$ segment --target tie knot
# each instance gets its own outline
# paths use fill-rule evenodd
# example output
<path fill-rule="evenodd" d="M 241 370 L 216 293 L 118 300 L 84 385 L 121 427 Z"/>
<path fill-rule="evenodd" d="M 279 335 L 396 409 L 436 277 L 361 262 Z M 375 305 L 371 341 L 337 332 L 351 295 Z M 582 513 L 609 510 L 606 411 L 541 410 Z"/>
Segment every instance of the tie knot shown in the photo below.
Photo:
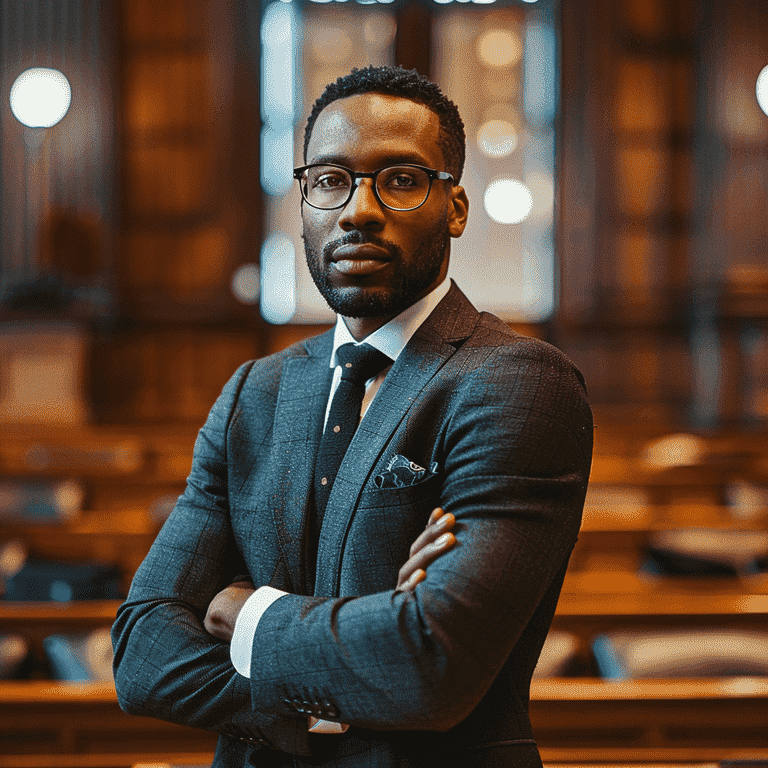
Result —
<path fill-rule="evenodd" d="M 341 366 L 341 375 L 342 379 L 362 385 L 368 380 L 374 377 L 393 361 L 386 355 L 368 344 L 357 345 L 350 343 L 339 347 L 337 351 L 337 359 Z"/>

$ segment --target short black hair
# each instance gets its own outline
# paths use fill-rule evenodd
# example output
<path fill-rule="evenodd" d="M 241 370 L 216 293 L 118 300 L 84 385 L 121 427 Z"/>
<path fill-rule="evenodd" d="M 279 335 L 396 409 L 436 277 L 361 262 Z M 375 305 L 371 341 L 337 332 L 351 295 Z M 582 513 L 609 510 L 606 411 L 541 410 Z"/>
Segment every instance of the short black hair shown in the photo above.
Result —
<path fill-rule="evenodd" d="M 465 158 L 465 129 L 456 105 L 444 95 L 436 84 L 419 74 L 417 70 L 407 70 L 400 66 L 387 66 L 377 67 L 369 66 L 363 69 L 355 68 L 348 74 L 327 85 L 323 93 L 314 103 L 306 124 L 304 140 L 304 162 L 307 163 L 307 150 L 315 122 L 321 111 L 333 101 L 355 95 L 369 93 L 387 94 L 409 99 L 424 105 L 438 116 L 439 121 L 438 144 L 442 152 L 447 171 L 454 177 L 454 183 L 458 184 L 462 175 Z"/>

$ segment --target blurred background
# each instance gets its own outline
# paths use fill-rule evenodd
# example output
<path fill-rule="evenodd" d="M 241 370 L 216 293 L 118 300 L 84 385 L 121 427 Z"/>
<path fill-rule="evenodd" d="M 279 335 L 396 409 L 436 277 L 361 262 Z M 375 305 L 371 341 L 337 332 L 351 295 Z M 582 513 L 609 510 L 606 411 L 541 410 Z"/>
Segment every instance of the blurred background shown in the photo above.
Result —
<path fill-rule="evenodd" d="M 702 761 L 768 756 L 768 7 L 763 0 L 415 0 L 323 2 L 299 0 L 0 0 L 0 735 L 0 767 L 128 765 L 144 762 L 205 763 L 214 748 L 209 734 L 121 715 L 114 698 L 107 631 L 135 570 L 184 486 L 196 433 L 225 382 L 240 364 L 327 329 L 333 321 L 305 268 L 294 166 L 301 165 L 305 117 L 326 84 L 358 66 L 392 64 L 413 68 L 436 81 L 459 107 L 467 132 L 467 161 L 462 182 L 472 202 L 467 231 L 452 243 L 451 274 L 477 306 L 564 350 L 585 374 L 596 417 L 596 450 L 584 524 L 532 694 L 532 717 L 546 763 Z"/>

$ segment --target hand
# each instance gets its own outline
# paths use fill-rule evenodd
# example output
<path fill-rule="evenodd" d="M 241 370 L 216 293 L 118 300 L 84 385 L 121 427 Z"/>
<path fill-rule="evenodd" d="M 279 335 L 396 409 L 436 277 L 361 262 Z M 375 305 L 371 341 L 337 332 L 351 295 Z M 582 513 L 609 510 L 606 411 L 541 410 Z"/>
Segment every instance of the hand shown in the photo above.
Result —
<path fill-rule="evenodd" d="M 413 590 L 417 585 L 426 578 L 426 569 L 429 564 L 456 544 L 456 539 L 452 531 L 456 519 L 452 513 L 446 513 L 440 508 L 435 508 L 431 514 L 425 529 L 411 546 L 409 558 L 399 571 L 396 590 L 403 591 Z"/>
<path fill-rule="evenodd" d="M 237 581 L 229 585 L 215 596 L 208 607 L 204 622 L 205 629 L 213 636 L 226 642 L 231 642 L 237 618 L 244 604 L 255 590 L 255 586 L 250 581 Z"/>

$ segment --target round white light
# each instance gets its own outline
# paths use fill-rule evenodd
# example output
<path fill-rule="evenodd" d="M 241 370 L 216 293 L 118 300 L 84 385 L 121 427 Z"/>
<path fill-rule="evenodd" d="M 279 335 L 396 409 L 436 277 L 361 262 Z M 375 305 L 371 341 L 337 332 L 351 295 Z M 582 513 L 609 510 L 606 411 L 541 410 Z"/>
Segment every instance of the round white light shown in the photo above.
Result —
<path fill-rule="evenodd" d="M 506 156 L 513 153 L 518 143 L 518 137 L 513 125 L 507 121 L 501 120 L 490 120 L 482 124 L 477 133 L 477 141 L 479 149 L 487 156 L 497 158 Z"/>
<path fill-rule="evenodd" d="M 231 289 L 233 294 L 241 303 L 248 304 L 255 304 L 259 302 L 260 286 L 260 271 L 258 265 L 253 263 L 240 266 L 233 275 L 231 281 Z"/>
<path fill-rule="evenodd" d="M 756 86 L 756 94 L 758 103 L 763 111 L 768 115 L 768 65 L 762 69 L 757 79 Z"/>
<path fill-rule="evenodd" d="M 21 73 L 15 81 L 10 92 L 10 106 L 15 117 L 23 124 L 29 127 L 39 127 L 48 128 L 57 124 L 67 114 L 71 101 L 71 87 L 65 75 L 58 70 L 47 68 L 32 68 Z"/>
<path fill-rule="evenodd" d="M 501 178 L 493 181 L 489 184 L 485 192 L 484 199 L 485 208 L 489 216 L 497 222 L 505 224 L 515 224 L 524 220 L 529 214 L 533 205 L 533 198 L 531 192 L 521 181 L 508 178 Z"/>

